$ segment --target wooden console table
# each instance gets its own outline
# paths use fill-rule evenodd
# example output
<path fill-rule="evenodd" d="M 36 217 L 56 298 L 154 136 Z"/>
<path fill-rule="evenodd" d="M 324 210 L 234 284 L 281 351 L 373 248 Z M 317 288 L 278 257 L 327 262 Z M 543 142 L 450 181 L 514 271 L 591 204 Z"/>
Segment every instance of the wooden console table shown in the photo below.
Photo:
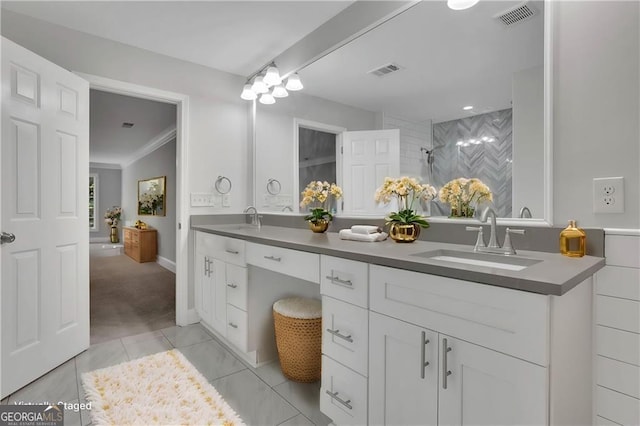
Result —
<path fill-rule="evenodd" d="M 139 263 L 156 261 L 157 249 L 157 229 L 139 229 L 131 227 L 124 227 L 124 253 Z"/>

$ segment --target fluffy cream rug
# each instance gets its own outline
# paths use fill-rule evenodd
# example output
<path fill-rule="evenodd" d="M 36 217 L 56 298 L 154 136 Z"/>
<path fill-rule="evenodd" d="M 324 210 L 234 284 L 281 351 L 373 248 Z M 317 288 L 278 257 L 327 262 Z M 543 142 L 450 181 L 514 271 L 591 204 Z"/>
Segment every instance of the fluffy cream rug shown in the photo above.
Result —
<path fill-rule="evenodd" d="M 88 400 L 92 403 L 91 416 L 93 425 L 146 425 L 153 424 L 172 425 L 176 424 L 191 425 L 211 424 L 216 425 L 243 425 L 242 420 L 222 398 L 215 389 L 180 352 L 175 350 L 159 353 L 110 367 L 82 374 L 82 381 Z"/>

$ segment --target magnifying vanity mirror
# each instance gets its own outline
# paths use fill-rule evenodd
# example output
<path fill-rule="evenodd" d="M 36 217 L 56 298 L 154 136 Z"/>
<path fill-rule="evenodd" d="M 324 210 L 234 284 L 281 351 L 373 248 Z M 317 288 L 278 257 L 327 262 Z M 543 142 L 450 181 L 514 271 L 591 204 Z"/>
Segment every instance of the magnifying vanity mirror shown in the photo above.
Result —
<path fill-rule="evenodd" d="M 271 105 L 256 104 L 254 149 L 255 153 L 254 187 L 255 205 L 264 212 L 299 212 L 299 193 L 311 179 L 336 182 L 343 187 L 345 203 L 339 206 L 338 214 L 381 216 L 382 209 L 373 203 L 374 192 L 386 176 L 413 176 L 440 188 L 447 182 L 458 177 L 479 178 L 492 189 L 494 210 L 503 218 L 551 223 L 550 158 L 550 58 L 548 29 L 550 12 L 544 1 L 483 1 L 465 11 L 453 11 L 442 1 L 423 1 L 299 71 L 305 89 Z M 421 206 L 433 220 L 446 219 L 449 206 L 436 201 Z M 278 181 L 279 192 L 268 191 L 274 180 Z"/>

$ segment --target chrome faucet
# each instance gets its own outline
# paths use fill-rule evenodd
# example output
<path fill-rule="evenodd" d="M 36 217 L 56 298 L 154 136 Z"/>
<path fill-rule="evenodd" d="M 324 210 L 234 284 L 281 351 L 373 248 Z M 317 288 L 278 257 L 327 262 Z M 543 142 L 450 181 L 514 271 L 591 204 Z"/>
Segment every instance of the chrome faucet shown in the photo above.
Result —
<path fill-rule="evenodd" d="M 511 241 L 511 234 L 525 235 L 525 229 L 511 229 L 507 227 L 503 246 L 500 246 L 497 240 L 497 227 L 495 211 L 491 208 L 487 207 L 482 213 L 479 220 L 482 223 L 486 223 L 488 218 L 491 217 L 491 224 L 489 245 L 485 245 L 482 226 L 476 227 L 467 226 L 466 231 L 478 231 L 478 236 L 474 247 L 474 251 L 479 252 L 485 252 L 502 254 L 507 255 L 515 255 L 516 253 Z"/>
<path fill-rule="evenodd" d="M 284 212 L 286 211 L 293 212 L 293 210 L 291 206 L 287 205 L 288 206 L 283 207 L 282 211 Z"/>
<path fill-rule="evenodd" d="M 251 225 L 256 226 L 259 230 L 261 226 L 261 222 L 260 217 L 257 210 L 254 206 L 248 206 L 244 211 L 245 214 L 252 214 L 251 221 Z"/>
<path fill-rule="evenodd" d="M 495 212 L 491 207 L 487 207 L 482 213 L 479 219 L 480 223 L 486 223 L 489 215 L 491 219 L 490 235 L 490 239 L 487 248 L 492 249 L 497 249 L 501 248 L 501 247 L 497 240 L 497 229 L 496 216 Z"/>

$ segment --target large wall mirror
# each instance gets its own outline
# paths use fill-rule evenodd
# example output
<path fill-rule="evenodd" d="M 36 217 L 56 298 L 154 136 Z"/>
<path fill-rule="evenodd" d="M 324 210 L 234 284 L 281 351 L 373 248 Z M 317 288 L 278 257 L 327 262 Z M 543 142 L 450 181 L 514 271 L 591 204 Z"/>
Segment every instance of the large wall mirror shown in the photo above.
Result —
<path fill-rule="evenodd" d="M 400 150 L 389 150 L 389 170 L 399 170 L 398 174 L 417 177 L 439 188 L 452 179 L 460 177 L 478 177 L 490 187 L 494 195 L 493 207 L 501 218 L 528 218 L 533 222 L 551 222 L 549 110 L 550 85 L 546 78 L 550 71 L 549 32 L 549 14 L 544 1 L 482 1 L 465 11 L 453 11 L 442 1 L 423 1 L 299 71 L 305 87 L 272 105 L 257 104 L 255 120 L 255 149 L 254 192 L 256 206 L 265 212 L 298 212 L 299 191 L 308 183 L 304 179 L 324 179 L 329 176 L 341 184 L 351 170 L 342 162 L 348 132 L 397 129 Z M 447 216 L 449 207 L 437 201 L 422 207 L 432 217 Z M 380 216 L 380 209 L 368 212 L 344 211 L 345 215 L 367 213 Z M 273 180 L 278 182 L 278 192 L 273 191 Z M 354 195 L 345 189 L 345 198 Z"/>

